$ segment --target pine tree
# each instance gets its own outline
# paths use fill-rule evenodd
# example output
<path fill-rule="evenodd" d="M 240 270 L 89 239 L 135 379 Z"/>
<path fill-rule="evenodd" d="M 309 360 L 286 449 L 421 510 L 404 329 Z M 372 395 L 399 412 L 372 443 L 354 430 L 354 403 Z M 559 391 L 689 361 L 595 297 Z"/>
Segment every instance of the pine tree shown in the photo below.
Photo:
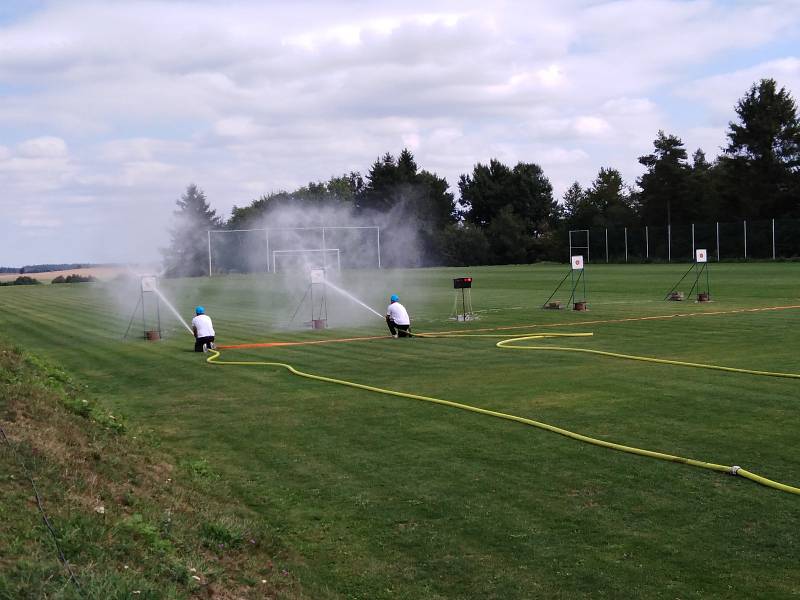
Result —
<path fill-rule="evenodd" d="M 221 228 L 221 221 L 209 204 L 203 191 L 194 184 L 190 184 L 176 204 L 179 209 L 174 212 L 175 224 L 171 231 L 171 239 L 170 246 L 162 251 L 164 259 L 165 274 L 170 277 L 197 276 L 208 274 L 208 259 L 207 230 Z"/>
<path fill-rule="evenodd" d="M 601 168 L 591 187 L 584 194 L 586 203 L 595 216 L 591 226 L 600 227 L 617 227 L 633 225 L 637 215 L 636 205 L 629 190 L 625 185 L 619 171 L 612 168 Z"/>
<path fill-rule="evenodd" d="M 767 218 L 800 215 L 800 123 L 795 102 L 786 88 L 777 89 L 777 83 L 772 79 L 762 79 L 758 84 L 754 84 L 736 106 L 739 123 L 731 123 L 728 134 L 729 142 L 721 161 L 726 209 L 740 218 L 755 217 Z"/>
<path fill-rule="evenodd" d="M 639 157 L 639 162 L 647 168 L 647 172 L 642 175 L 637 182 L 641 190 L 639 197 L 643 222 L 648 225 L 658 225 L 691 222 L 694 215 L 689 196 L 689 166 L 687 162 L 687 153 L 681 139 L 673 135 L 666 135 L 660 129 L 654 143 L 654 153 Z"/>

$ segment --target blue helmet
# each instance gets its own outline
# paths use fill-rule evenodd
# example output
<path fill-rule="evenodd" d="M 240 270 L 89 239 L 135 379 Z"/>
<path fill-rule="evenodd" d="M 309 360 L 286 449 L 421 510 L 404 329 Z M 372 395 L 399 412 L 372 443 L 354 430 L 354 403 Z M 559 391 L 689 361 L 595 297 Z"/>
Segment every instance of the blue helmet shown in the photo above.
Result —
<path fill-rule="evenodd" d="M 201 315 L 205 313 L 205 310 L 203 306 L 197 306 L 195 310 L 195 311 L 197 315 Z"/>
<path fill-rule="evenodd" d="M 392 296 L 391 294 L 390 301 L 393 302 L 397 302 L 399 301 L 399 297 L 395 294 L 393 294 Z"/>

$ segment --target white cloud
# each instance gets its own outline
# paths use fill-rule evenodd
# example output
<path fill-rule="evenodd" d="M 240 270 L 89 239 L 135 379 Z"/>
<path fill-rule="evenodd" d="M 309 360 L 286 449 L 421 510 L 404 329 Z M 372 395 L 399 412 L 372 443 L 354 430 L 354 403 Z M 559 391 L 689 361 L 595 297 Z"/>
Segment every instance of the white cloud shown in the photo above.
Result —
<path fill-rule="evenodd" d="M 19 155 L 25 158 L 61 158 L 67 156 L 67 146 L 64 140 L 58 137 L 50 136 L 44 136 L 21 142 L 17 148 Z"/>
<path fill-rule="evenodd" d="M 737 101 L 745 95 L 751 85 L 764 78 L 774 78 L 780 85 L 796 92 L 800 91 L 800 57 L 786 57 L 781 59 L 766 61 L 749 67 L 702 78 L 677 88 L 676 95 L 688 101 L 698 101 L 711 110 L 716 118 L 724 120 L 735 120 L 733 109 Z M 796 101 L 798 95 L 794 94 Z"/>
<path fill-rule="evenodd" d="M 243 116 L 233 116 L 221 119 L 213 124 L 213 129 L 216 134 L 223 137 L 236 138 L 250 138 L 257 137 L 262 131 L 260 127 L 256 125 L 251 117 Z"/>
<path fill-rule="evenodd" d="M 580 116 L 575 119 L 573 126 L 576 132 L 582 136 L 601 136 L 611 131 L 611 127 L 605 119 L 593 116 Z"/>

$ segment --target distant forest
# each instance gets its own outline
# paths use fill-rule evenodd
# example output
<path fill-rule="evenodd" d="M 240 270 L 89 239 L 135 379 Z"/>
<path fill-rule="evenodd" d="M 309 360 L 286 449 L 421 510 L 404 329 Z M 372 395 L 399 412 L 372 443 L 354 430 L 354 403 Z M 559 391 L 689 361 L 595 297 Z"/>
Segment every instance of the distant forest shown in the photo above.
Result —
<path fill-rule="evenodd" d="M 796 104 L 790 93 L 770 78 L 754 83 L 733 108 L 735 120 L 729 123 L 726 148 L 712 163 L 700 148 L 689 154 L 679 136 L 658 130 L 650 153 L 637 158 L 646 171 L 633 182 L 625 182 L 614 166 L 602 166 L 588 188 L 574 182 L 560 200 L 554 197 L 551 184 L 539 164 L 522 162 L 510 167 L 495 159 L 477 164 L 457 181 L 458 201 L 444 178 L 419 167 L 407 148 L 396 157 L 388 153 L 376 160 L 365 176 L 352 172 L 290 191 L 271 192 L 242 207 L 234 207 L 229 220 L 218 217 L 200 188 L 192 184 L 177 202 L 176 221 L 169 247 L 163 252 L 167 274 L 188 276 L 208 273 L 207 229 L 242 229 L 263 227 L 283 209 L 297 209 L 302 216 L 299 225 L 318 226 L 326 208 L 352 216 L 353 221 L 373 223 L 387 228 L 387 255 L 403 257 L 402 252 L 392 252 L 391 228 L 401 224 L 413 226 L 421 252 L 412 264 L 396 258 L 393 266 L 506 264 L 565 259 L 568 232 L 575 229 L 660 227 L 705 223 L 800 218 L 800 126 Z M 800 245 L 784 250 L 790 256 L 800 256 Z M 800 239 L 800 228 L 790 238 Z"/>
<path fill-rule="evenodd" d="M 28 265 L 21 267 L 0 267 L 0 273 L 16 273 L 20 274 L 31 273 L 41 273 L 66 270 L 78 269 L 105 266 L 113 266 L 108 264 L 86 263 L 67 263 L 63 264 L 44 264 Z"/>

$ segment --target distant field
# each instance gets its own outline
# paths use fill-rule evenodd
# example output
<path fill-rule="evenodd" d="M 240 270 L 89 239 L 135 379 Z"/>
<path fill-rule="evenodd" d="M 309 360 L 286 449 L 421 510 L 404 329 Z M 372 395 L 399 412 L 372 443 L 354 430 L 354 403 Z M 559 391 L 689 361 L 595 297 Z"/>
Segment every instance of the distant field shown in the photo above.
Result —
<path fill-rule="evenodd" d="M 144 343 L 135 310 L 140 292 L 110 284 L 0 287 L 0 336 L 66 367 L 115 413 L 157 434 L 163 447 L 179 460 L 203 458 L 234 487 L 239 498 L 255 510 L 295 558 L 289 569 L 309 598 L 785 598 L 800 595 L 800 496 L 775 491 L 736 477 L 598 448 L 530 427 L 441 406 L 298 378 L 279 368 L 264 366 L 213 366 L 191 351 L 192 338 L 162 304 L 163 341 Z M 797 425 L 800 381 L 628 361 L 575 353 L 497 349 L 499 338 L 384 339 L 364 341 L 223 351 L 222 360 L 282 362 L 311 373 L 459 402 L 534 419 L 607 440 L 722 464 L 737 464 L 778 481 L 800 486 Z M 711 304 L 661 300 L 688 265 L 590 265 L 587 270 L 589 313 L 539 309 L 566 270 L 555 265 L 345 272 L 338 283 L 381 313 L 391 292 L 399 294 L 419 331 L 518 328 L 504 332 L 592 332 L 594 337 L 560 340 L 553 344 L 767 371 L 800 372 L 800 263 L 711 265 Z M 220 344 L 381 336 L 386 326 L 368 311 L 329 291 L 326 297 L 331 328 L 320 332 L 297 328 L 311 317 L 303 306 L 289 324 L 307 286 L 276 275 L 160 281 L 161 290 L 187 320 L 198 303 L 213 317 Z M 467 324 L 447 320 L 453 304 L 452 277 L 474 276 L 473 303 L 482 318 Z M 133 315 L 131 339 L 121 341 Z"/>
<path fill-rule="evenodd" d="M 126 267 L 92 267 L 90 268 L 72 269 L 68 270 L 37 273 L 25 273 L 24 275 L 41 281 L 44 283 L 48 283 L 53 279 L 59 276 L 67 276 L 72 274 L 76 274 L 84 276 L 93 276 L 101 280 L 110 280 L 122 273 L 127 273 Z M 19 277 L 20 273 L 2 273 L 0 276 L 0 281 L 12 281 Z"/>

